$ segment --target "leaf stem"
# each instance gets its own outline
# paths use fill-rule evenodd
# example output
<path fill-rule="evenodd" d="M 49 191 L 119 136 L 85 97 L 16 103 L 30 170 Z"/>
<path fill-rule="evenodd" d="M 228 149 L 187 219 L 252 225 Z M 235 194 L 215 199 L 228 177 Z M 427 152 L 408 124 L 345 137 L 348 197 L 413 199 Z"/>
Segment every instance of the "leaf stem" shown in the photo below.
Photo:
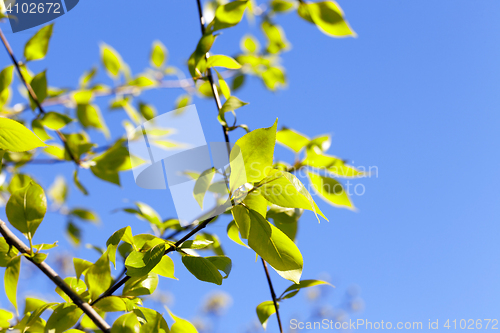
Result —
<path fill-rule="evenodd" d="M 276 312 L 277 319 L 279 327 L 281 333 L 283 333 L 283 330 L 280 315 L 278 309 L 278 303 L 277 299 L 272 282 L 267 265 L 266 261 L 265 260 L 261 258 L 261 259 L 266 275 L 270 291 L 273 301 Z"/>
<path fill-rule="evenodd" d="M 93 321 L 96 326 L 104 332 L 110 332 L 111 327 L 106 322 L 91 306 L 91 305 L 83 301 L 77 293 L 45 262 L 38 263 L 34 262 L 32 258 L 26 256 L 26 259 L 33 263 L 36 266 L 58 287 Z M 18 249 L 21 253 L 26 254 L 30 253 L 30 249 L 7 227 L 6 223 L 0 220 L 0 232 L 3 236 L 8 244 Z"/>

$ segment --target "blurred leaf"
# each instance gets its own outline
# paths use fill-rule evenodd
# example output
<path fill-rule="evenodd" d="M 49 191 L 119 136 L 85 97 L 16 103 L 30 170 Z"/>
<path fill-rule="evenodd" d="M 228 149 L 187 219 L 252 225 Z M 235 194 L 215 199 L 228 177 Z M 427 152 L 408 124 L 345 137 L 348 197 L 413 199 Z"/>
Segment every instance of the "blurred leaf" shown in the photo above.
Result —
<path fill-rule="evenodd" d="M 207 30 L 212 32 L 223 29 L 231 27 L 237 25 L 241 20 L 247 6 L 247 1 L 232 1 L 218 7 L 215 13 L 215 17 L 213 21 L 207 26 Z"/>
<path fill-rule="evenodd" d="M 271 54 L 277 54 L 290 48 L 288 41 L 286 39 L 283 29 L 279 26 L 273 23 L 268 20 L 264 20 L 261 25 L 261 27 L 268 40 L 267 52 Z"/>
<path fill-rule="evenodd" d="M 0 72 L 0 92 L 4 91 L 4 90 L 9 88 L 12 82 L 13 78 L 13 71 L 14 67 L 15 66 L 11 65 L 6 67 Z"/>
<path fill-rule="evenodd" d="M 254 36 L 250 35 L 245 35 L 242 39 L 240 43 L 240 47 L 243 52 L 248 53 L 258 53 L 260 49 L 260 46 L 258 41 Z"/>
<path fill-rule="evenodd" d="M 117 78 L 122 68 L 122 61 L 120 56 L 111 46 L 102 43 L 100 47 L 101 51 L 101 60 L 108 74 L 109 75 L 114 78 Z"/>
<path fill-rule="evenodd" d="M 187 106 L 192 103 L 192 99 L 190 95 L 186 94 L 183 94 L 176 99 L 175 104 L 175 109 L 179 109 Z"/>
<path fill-rule="evenodd" d="M 46 141 L 52 139 L 52 137 L 47 133 L 40 120 L 35 118 L 34 120 L 33 118 L 31 125 L 33 133 L 41 139 L 39 140 Z"/>
<path fill-rule="evenodd" d="M 18 190 L 28 186 L 33 179 L 29 176 L 30 175 L 20 173 L 18 174 L 14 174 L 11 179 L 8 187 L 8 191 L 12 194 Z"/>
<path fill-rule="evenodd" d="M 12 194 L 6 206 L 6 213 L 10 224 L 30 239 L 32 238 L 43 219 L 47 209 L 47 204 L 45 194 L 42 188 L 37 184 L 31 181 L 28 186 L 17 191 Z"/>
<path fill-rule="evenodd" d="M 236 75 L 233 80 L 232 83 L 231 89 L 234 91 L 235 91 L 241 88 L 244 83 L 245 79 L 245 75 L 240 73 L 241 74 Z"/>
<path fill-rule="evenodd" d="M 213 55 L 208 58 L 206 66 L 207 68 L 216 67 L 222 67 L 230 69 L 237 69 L 241 68 L 241 65 L 234 59 L 228 56 L 224 55 Z"/>
<path fill-rule="evenodd" d="M 81 124 L 85 128 L 94 128 L 102 131 L 106 137 L 109 137 L 109 130 L 103 118 L 100 110 L 97 105 L 89 104 L 78 104 L 77 109 L 77 117 Z"/>
<path fill-rule="evenodd" d="M 78 189 L 85 195 L 88 195 L 88 191 L 86 189 L 81 183 L 78 178 L 78 173 L 76 169 L 73 174 L 73 180 Z"/>
<path fill-rule="evenodd" d="M 0 117 L 0 149 L 7 150 L 15 152 L 19 152 L 28 151 L 34 149 L 38 147 L 45 147 L 46 145 L 32 132 L 24 126 L 18 122 L 7 118 Z"/>
<path fill-rule="evenodd" d="M 72 222 L 68 222 L 66 228 L 66 233 L 72 243 L 77 246 L 80 245 L 81 239 L 81 230 Z"/>
<path fill-rule="evenodd" d="M 270 67 L 261 73 L 261 75 L 262 79 L 265 85 L 269 90 L 274 91 L 277 89 L 286 85 L 286 77 L 284 72 L 282 68 L 278 67 Z"/>
<path fill-rule="evenodd" d="M 276 309 L 274 305 L 273 301 L 264 301 L 258 305 L 256 309 L 257 315 L 262 326 L 265 330 L 267 327 L 267 322 L 269 317 L 276 312 Z M 279 305 L 278 303 L 278 307 L 279 309 Z"/>
<path fill-rule="evenodd" d="M 295 6 L 296 5 L 292 2 L 285 0 L 272 0 L 271 3 L 271 7 L 274 12 L 284 13 L 285 12 L 292 10 Z"/>
<path fill-rule="evenodd" d="M 139 111 L 143 117 L 147 120 L 149 120 L 153 119 L 156 115 L 157 114 L 156 110 L 152 105 L 141 102 L 139 104 Z"/>
<path fill-rule="evenodd" d="M 204 59 L 207 53 L 211 48 L 215 38 L 212 34 L 207 34 L 202 36 L 199 41 L 195 50 L 191 55 L 188 61 L 188 68 L 190 73 L 193 77 L 197 77 L 201 75 L 203 70 L 197 70 L 199 62 Z"/>
<path fill-rule="evenodd" d="M 68 124 L 74 120 L 66 115 L 55 112 L 49 112 L 44 114 L 41 120 L 42 125 L 50 129 L 55 130 L 59 130 L 66 126 Z"/>
<path fill-rule="evenodd" d="M 0 267 L 6 267 L 10 260 L 17 255 L 19 251 L 14 247 L 9 245 L 3 237 L 0 237 Z"/>
<path fill-rule="evenodd" d="M 97 68 L 96 67 L 92 67 L 92 69 L 86 72 L 80 77 L 79 84 L 80 88 L 85 88 L 87 87 L 89 82 L 94 78 L 97 72 Z"/>
<path fill-rule="evenodd" d="M 163 66 L 165 62 L 167 55 L 167 50 L 165 46 L 159 41 L 155 41 L 152 48 L 151 55 L 151 63 L 157 68 L 159 68 Z"/>
<path fill-rule="evenodd" d="M 212 241 L 206 240 L 187 240 L 178 247 L 181 249 L 202 249 L 207 247 L 213 243 Z"/>
<path fill-rule="evenodd" d="M 94 222 L 98 222 L 100 221 L 98 215 L 93 211 L 87 209 L 81 208 L 73 208 L 68 214 L 76 217 L 82 220 L 87 221 Z"/>
<path fill-rule="evenodd" d="M 0 328 L 7 328 L 11 326 L 10 323 L 13 317 L 13 313 L 2 309 L 0 309 Z"/>
<path fill-rule="evenodd" d="M 53 29 L 53 23 L 43 27 L 36 32 L 34 36 L 30 38 L 26 44 L 24 50 L 24 56 L 27 61 L 39 60 L 45 58 L 48 50 L 50 38 L 51 38 Z"/>
<path fill-rule="evenodd" d="M 31 86 L 36 96 L 38 101 L 40 104 L 44 101 L 48 94 L 46 71 L 44 71 L 34 76 L 30 83 Z M 33 111 L 37 107 L 31 95 L 29 95 L 30 105 Z"/>
<path fill-rule="evenodd" d="M 67 198 L 68 192 L 68 187 L 65 180 L 63 176 L 57 176 L 55 180 L 51 186 L 48 191 L 49 198 L 57 204 L 60 205 L 64 204 Z"/>

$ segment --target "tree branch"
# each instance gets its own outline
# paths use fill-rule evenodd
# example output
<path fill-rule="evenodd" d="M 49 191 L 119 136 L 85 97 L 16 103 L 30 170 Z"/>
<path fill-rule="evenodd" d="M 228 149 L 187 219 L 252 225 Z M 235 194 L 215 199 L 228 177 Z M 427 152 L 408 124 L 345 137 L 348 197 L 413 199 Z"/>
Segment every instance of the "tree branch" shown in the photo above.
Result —
<path fill-rule="evenodd" d="M 265 260 L 261 258 L 264 268 L 269 286 L 273 300 L 278 322 L 281 333 L 283 333 L 279 311 L 278 305 L 271 278 Z M 218 91 L 212 76 L 211 70 L 209 67 L 207 70 L 207 77 L 210 83 L 215 101 L 219 112 L 221 111 L 222 105 Z M 203 11 L 202 7 L 201 0 L 197 0 L 197 5 L 202 35 L 205 35 L 206 30 L 205 27 L 205 20 L 203 15 Z M 230 154 L 230 142 L 228 134 L 229 130 L 228 126 L 221 125 L 223 130 L 228 153 L 228 158 Z M 208 51 L 205 57 L 207 61 L 210 56 Z"/>
<path fill-rule="evenodd" d="M 17 61 L 10 45 L 5 37 L 2 30 L 0 28 L 0 38 L 15 67 L 16 67 L 17 71 L 22 82 L 28 91 L 28 92 L 41 114 L 45 114 L 45 111 L 42 106 L 30 84 L 26 80 L 22 74 L 18 61 Z M 80 161 L 73 153 L 69 147 L 66 139 L 58 129 L 56 132 L 61 141 L 64 145 L 65 149 L 68 153 L 71 159 L 78 165 L 80 165 Z"/>
<path fill-rule="evenodd" d="M 96 326 L 104 332 L 110 332 L 110 326 L 106 322 L 91 306 L 91 305 L 83 301 L 75 291 L 45 262 L 37 263 L 27 256 L 26 258 L 36 266 L 56 285 L 92 320 Z M 11 232 L 6 223 L 0 220 L 0 232 L 3 236 L 8 244 L 12 245 L 22 253 L 27 254 L 31 251 L 15 234 Z"/>
<path fill-rule="evenodd" d="M 192 236 L 198 232 L 203 229 L 213 220 L 218 216 L 214 216 L 199 224 L 198 226 L 183 237 L 183 238 L 176 242 L 174 246 L 171 246 L 165 250 L 164 256 L 173 251 Z M 110 296 L 128 281 L 132 277 L 126 276 L 112 286 L 94 301 L 89 304 L 93 305 L 102 299 L 106 297 Z"/>

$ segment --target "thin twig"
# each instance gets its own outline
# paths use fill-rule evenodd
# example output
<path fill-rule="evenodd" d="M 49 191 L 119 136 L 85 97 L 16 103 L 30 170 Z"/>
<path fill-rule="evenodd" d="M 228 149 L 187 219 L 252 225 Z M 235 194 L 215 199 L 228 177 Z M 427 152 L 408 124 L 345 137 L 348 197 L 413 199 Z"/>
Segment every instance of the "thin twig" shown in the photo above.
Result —
<path fill-rule="evenodd" d="M 266 261 L 265 260 L 261 258 L 262 262 L 266 275 L 270 291 L 273 301 L 276 312 L 277 319 L 279 327 L 281 333 L 283 333 L 283 330 L 281 322 L 280 315 L 278 309 L 278 304 L 277 299 L 272 282 L 267 265 Z"/>
<path fill-rule="evenodd" d="M 42 115 L 46 113 L 36 95 L 30 84 L 26 80 L 22 73 L 18 62 L 16 58 L 10 45 L 5 37 L 2 30 L 0 28 L 0 38 L 8 53 L 13 63 L 16 68 L 20 78 L 27 90 L 32 99 Z M 56 133 L 60 139 L 64 146 L 70 157 L 76 164 L 80 165 L 80 161 L 73 153 L 69 147 L 66 139 L 62 133 L 57 129 Z"/>
<path fill-rule="evenodd" d="M 94 323 L 100 329 L 104 332 L 110 332 L 110 326 L 106 322 L 88 303 L 84 302 L 74 290 L 45 262 L 37 263 L 33 261 L 30 257 L 25 257 L 36 266 L 74 302 Z M 12 245 L 22 253 L 27 254 L 31 251 L 15 234 L 10 231 L 5 222 L 0 220 L 0 232 L 3 236 L 8 244 Z"/>
<path fill-rule="evenodd" d="M 280 317 L 278 305 L 271 278 L 265 260 L 261 258 L 264 268 L 269 286 L 275 309 L 280 330 L 281 333 L 283 333 Z M 207 70 L 207 77 L 210 83 L 215 101 L 219 112 L 221 111 L 222 105 L 218 91 L 212 76 L 211 70 L 209 67 Z M 197 4 L 202 35 L 205 35 L 206 30 L 205 27 L 205 21 L 201 4 L 201 0 L 197 0 Z M 230 154 L 230 142 L 228 134 L 229 130 L 227 126 L 222 125 L 223 130 L 228 153 L 228 158 Z M 208 51 L 205 57 L 207 61 L 209 57 Z"/>
<path fill-rule="evenodd" d="M 164 256 L 173 251 L 192 236 L 198 232 L 206 227 L 211 221 L 218 216 L 214 216 L 199 224 L 197 227 L 183 237 L 183 238 L 176 242 L 174 246 L 170 246 L 169 248 L 164 251 Z M 110 296 L 128 281 L 132 277 L 126 276 L 118 282 L 112 286 L 94 301 L 89 304 L 93 305 L 102 299 L 106 297 Z"/>

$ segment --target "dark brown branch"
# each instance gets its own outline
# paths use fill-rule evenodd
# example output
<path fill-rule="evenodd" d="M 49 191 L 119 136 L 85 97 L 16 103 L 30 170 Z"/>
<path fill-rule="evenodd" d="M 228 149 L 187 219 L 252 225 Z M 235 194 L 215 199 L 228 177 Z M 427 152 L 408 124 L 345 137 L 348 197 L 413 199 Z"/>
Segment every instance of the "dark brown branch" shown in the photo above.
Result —
<path fill-rule="evenodd" d="M 21 71 L 18 61 L 17 61 L 10 45 L 5 37 L 2 30 L 0 28 L 0 38 L 15 67 L 16 67 L 17 71 L 22 82 L 28 91 L 28 92 L 41 114 L 46 113 L 42 106 L 35 93 L 31 86 L 24 77 Z M 56 133 L 60 139 L 64 146 L 70 157 L 76 164 L 80 165 L 80 161 L 73 153 L 69 147 L 66 139 L 61 132 L 57 129 Z"/>
<path fill-rule="evenodd" d="M 83 301 L 75 291 L 45 262 L 39 263 L 34 262 L 30 257 L 25 257 L 36 266 L 56 285 L 92 320 L 96 326 L 104 332 L 110 332 L 110 326 L 105 321 L 91 306 L 91 305 Z M 0 231 L 7 243 L 18 249 L 21 253 L 26 254 L 30 253 L 30 249 L 14 234 L 10 230 L 7 226 L 6 223 L 0 220 Z"/>
<path fill-rule="evenodd" d="M 267 265 L 266 261 L 265 260 L 261 258 L 261 259 L 266 275 L 270 291 L 273 301 L 276 312 L 277 319 L 279 327 L 281 333 L 283 333 L 283 330 L 281 322 L 280 315 L 278 309 L 279 308 L 276 295 L 274 289 L 272 282 Z"/>

